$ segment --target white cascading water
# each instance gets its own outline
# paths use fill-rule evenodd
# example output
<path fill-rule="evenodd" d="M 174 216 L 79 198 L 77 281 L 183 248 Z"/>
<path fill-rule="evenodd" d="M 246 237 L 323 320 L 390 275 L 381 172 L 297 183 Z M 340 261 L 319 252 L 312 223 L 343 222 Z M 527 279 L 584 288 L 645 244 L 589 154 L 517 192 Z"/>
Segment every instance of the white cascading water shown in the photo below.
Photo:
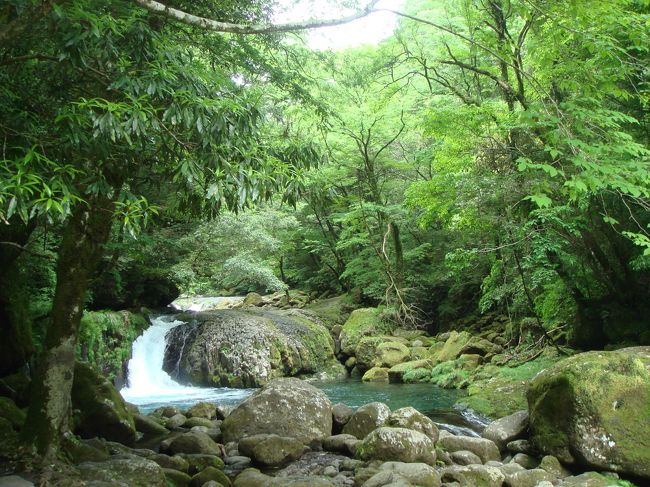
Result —
<path fill-rule="evenodd" d="M 174 327 L 185 324 L 181 321 L 174 320 L 172 316 L 165 315 L 152 318 L 152 326 L 145 330 L 143 334 L 134 341 L 132 349 L 132 357 L 128 365 L 128 386 L 121 389 L 121 395 L 129 402 L 138 405 L 143 412 L 160 405 L 173 404 L 186 405 L 203 400 L 219 400 L 226 403 L 238 402 L 250 394 L 250 390 L 223 388 L 208 388 L 185 386 L 173 380 L 163 369 L 163 363 L 166 344 L 165 335 Z"/>

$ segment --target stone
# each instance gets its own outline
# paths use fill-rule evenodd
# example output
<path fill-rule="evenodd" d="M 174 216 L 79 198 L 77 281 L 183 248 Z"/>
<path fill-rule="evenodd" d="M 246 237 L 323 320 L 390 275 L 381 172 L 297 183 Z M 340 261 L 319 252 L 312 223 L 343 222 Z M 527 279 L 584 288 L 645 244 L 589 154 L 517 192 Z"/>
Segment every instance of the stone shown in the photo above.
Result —
<path fill-rule="evenodd" d="M 17 475 L 11 475 L 9 476 L 4 476 L 0 477 L 0 487 L 34 487 L 35 484 Z"/>
<path fill-rule="evenodd" d="M 192 428 L 197 426 L 201 426 L 210 429 L 214 428 L 214 424 L 211 420 L 201 417 L 189 417 L 183 425 L 186 428 Z"/>
<path fill-rule="evenodd" d="M 166 487 L 167 485 L 163 471 L 159 465 L 151 460 L 133 455 L 120 455 L 101 462 L 86 462 L 82 463 L 77 466 L 83 480 L 88 481 L 121 482 L 131 487 Z"/>
<path fill-rule="evenodd" d="M 436 470 L 425 463 L 409 463 L 391 461 L 383 463 L 380 467 L 380 471 L 386 471 L 393 472 L 408 480 L 410 482 L 420 487 L 438 487 L 441 485 L 440 476 Z"/>
<path fill-rule="evenodd" d="M 564 478 L 569 476 L 572 474 L 564 467 L 563 467 L 557 458 L 553 456 L 547 455 L 542 458 L 540 463 L 539 468 L 544 470 L 550 473 L 556 478 Z"/>
<path fill-rule="evenodd" d="M 358 446 L 356 456 L 363 460 L 373 460 L 396 461 L 409 463 L 420 462 L 431 465 L 435 465 L 435 445 L 429 437 L 419 432 L 404 428 L 380 427 L 366 436 Z"/>
<path fill-rule="evenodd" d="M 296 438 L 304 444 L 308 444 L 313 440 L 320 439 L 330 436 L 332 431 L 332 405 L 324 392 L 305 382 L 294 378 L 275 379 L 242 402 L 222 423 L 222 429 L 224 442 L 236 441 L 246 436 L 265 433 Z"/>
<path fill-rule="evenodd" d="M 74 376 L 71 395 L 73 409 L 75 413 L 75 432 L 85 439 L 97 436 L 128 445 L 134 443 L 137 433 L 132 415 L 128 411 L 125 402 L 113 385 L 90 364 L 76 361 L 74 369 Z"/>
<path fill-rule="evenodd" d="M 556 456 L 562 463 L 613 471 L 650 479 L 650 381 L 650 347 L 638 347 L 610 352 L 586 352 L 564 359 L 538 374 L 531 382 L 527 394 L 533 445 L 542 453 Z"/>
<path fill-rule="evenodd" d="M 464 331 L 460 333 L 452 331 L 442 347 L 433 357 L 439 362 L 454 360 L 459 357 L 464 346 L 468 343 L 470 336 L 468 332 Z"/>
<path fill-rule="evenodd" d="M 273 477 L 263 474 L 258 470 L 253 468 L 249 468 L 240 473 L 236 478 L 232 487 L 335 487 L 331 480 L 325 477 L 309 476 L 310 477 L 300 476 Z"/>
<path fill-rule="evenodd" d="M 386 486 L 395 487 L 415 487 L 409 480 L 395 472 L 387 471 L 379 471 L 363 483 L 361 487 L 382 487 Z"/>
<path fill-rule="evenodd" d="M 203 418 L 209 420 L 216 418 L 217 413 L 215 404 L 208 402 L 199 402 L 191 407 L 186 413 L 187 418 Z"/>
<path fill-rule="evenodd" d="M 492 460 L 501 461 L 499 450 L 493 441 L 483 438 L 478 438 L 460 435 L 456 436 L 444 436 L 439 439 L 438 445 L 449 452 L 459 451 L 463 450 L 470 451 L 477 455 L 483 463 Z"/>
<path fill-rule="evenodd" d="M 230 309 L 196 313 L 187 319 L 190 323 L 178 326 L 168 332 L 163 369 L 179 380 L 209 387 L 259 387 L 278 377 L 324 373 L 331 374 L 344 369 L 334 356 L 334 341 L 326 327 L 315 317 L 295 308 L 286 310 L 246 308 L 239 310 Z"/>
<path fill-rule="evenodd" d="M 507 443 L 506 448 L 508 452 L 515 453 L 521 453 L 534 454 L 534 448 L 528 439 L 522 439 L 520 440 L 515 440 Z"/>
<path fill-rule="evenodd" d="M 468 466 L 454 466 L 444 467 L 441 471 L 441 478 L 443 483 L 457 482 L 460 487 L 501 487 L 506 477 L 499 468 L 482 465 L 470 465 Z"/>
<path fill-rule="evenodd" d="M 373 402 L 360 407 L 351 417 L 343 429 L 343 434 L 350 434 L 359 439 L 364 439 L 370 432 L 383 425 L 388 418 L 391 412 L 389 407 L 385 404 L 380 402 Z"/>
<path fill-rule="evenodd" d="M 148 457 L 148 459 L 154 461 L 164 469 L 171 469 L 187 473 L 189 470 L 189 462 L 185 459 L 179 456 L 168 456 L 168 455 L 159 453 Z"/>
<path fill-rule="evenodd" d="M 386 426 L 407 428 L 424 434 L 430 438 L 435 444 L 438 440 L 439 436 L 439 430 L 432 420 L 415 409 L 411 407 L 403 407 L 391 413 L 386 422 Z"/>
<path fill-rule="evenodd" d="M 353 454 L 356 450 L 356 446 L 361 440 L 357 439 L 355 436 L 347 434 L 339 434 L 323 439 L 323 449 L 327 451 L 343 453 L 344 454 Z"/>
<path fill-rule="evenodd" d="M 170 431 L 151 417 L 139 414 L 135 414 L 133 417 L 134 423 L 136 430 L 149 436 L 153 437 L 162 436 L 168 434 Z"/>
<path fill-rule="evenodd" d="M 531 470 L 525 470 L 506 476 L 506 482 L 511 487 L 536 487 L 540 482 L 547 481 L 552 481 L 556 479 L 553 476 L 544 470 L 538 469 L 533 469 Z"/>
<path fill-rule="evenodd" d="M 229 487 L 232 485 L 230 480 L 224 472 L 220 470 L 213 467 L 208 467 L 196 474 L 191 478 L 190 487 L 202 487 L 206 483 L 210 481 L 214 481 L 221 485 L 225 487 Z"/>
<path fill-rule="evenodd" d="M 540 461 L 536 458 L 531 456 L 524 453 L 518 453 L 513 456 L 511 463 L 516 463 L 520 465 L 526 469 L 533 469 L 539 467 Z"/>
<path fill-rule="evenodd" d="M 163 472 L 166 480 L 169 485 L 170 483 L 172 487 L 188 487 L 191 481 L 191 477 L 186 473 L 173 469 L 163 468 Z"/>
<path fill-rule="evenodd" d="M 388 382 L 388 368 L 382 367 L 372 367 L 364 373 L 363 378 L 362 376 L 362 381 L 367 382 Z"/>
<path fill-rule="evenodd" d="M 168 418 L 164 423 L 166 427 L 171 429 L 180 427 L 185 425 L 187 418 L 183 415 L 179 413 L 179 414 L 172 415 L 174 416 Z"/>
<path fill-rule="evenodd" d="M 338 403 L 332 406 L 333 425 L 333 429 L 336 434 L 341 431 L 343 427 L 347 423 L 354 413 L 354 409 L 342 403 Z"/>
<path fill-rule="evenodd" d="M 456 451 L 451 453 L 450 456 L 453 463 L 459 465 L 464 466 L 476 464 L 483 464 L 482 460 L 477 455 L 470 451 L 460 450 L 462 451 Z"/>
<path fill-rule="evenodd" d="M 460 354 L 476 354 L 480 356 L 492 356 L 501 353 L 504 349 L 499 345 L 491 342 L 484 338 L 472 337 L 461 349 Z"/>
<path fill-rule="evenodd" d="M 490 423 L 483 432 L 482 436 L 494 442 L 501 451 L 505 450 L 508 443 L 521 438 L 527 431 L 529 422 L 528 411 L 519 411 L 511 415 L 499 419 Z"/>
<path fill-rule="evenodd" d="M 173 454 L 183 453 L 188 454 L 197 454 L 220 455 L 221 451 L 217 443 L 214 442 L 207 434 L 195 431 L 182 434 L 173 439 L 169 446 L 169 451 Z"/>
<path fill-rule="evenodd" d="M 618 483 L 613 481 L 609 478 L 594 472 L 587 472 L 580 475 L 565 478 L 560 485 L 563 487 L 617 487 Z"/>
<path fill-rule="evenodd" d="M 380 343 L 377 347 L 376 350 L 377 357 L 376 364 L 381 367 L 391 368 L 392 367 L 410 359 L 410 351 L 408 347 L 401 343 L 392 341 Z"/>
<path fill-rule="evenodd" d="M 389 382 L 394 383 L 403 383 L 403 376 L 408 372 L 415 369 L 426 369 L 430 370 L 433 366 L 432 360 L 427 359 L 423 359 L 419 360 L 415 360 L 401 363 L 390 368 L 388 372 L 388 376 Z"/>
<path fill-rule="evenodd" d="M 339 339 L 340 339 L 342 352 L 349 356 L 355 355 L 356 349 L 363 337 L 370 336 L 381 336 L 389 333 L 394 329 L 395 325 L 383 320 L 380 316 L 381 311 L 376 308 L 361 308 L 353 311 L 343 326 Z"/>
<path fill-rule="evenodd" d="M 245 445 L 246 437 L 240 441 L 239 446 L 241 453 L 252 458 L 253 462 L 263 467 L 278 467 L 295 460 L 301 457 L 305 450 L 305 446 L 299 441 L 294 438 L 288 437 L 283 437 L 272 435 L 255 435 L 258 437 L 248 449 Z"/>
<path fill-rule="evenodd" d="M 208 467 L 212 467 L 222 470 L 225 465 L 222 459 L 216 455 L 204 454 L 179 454 L 174 456 L 174 458 L 178 456 L 188 463 L 188 474 L 193 475 L 203 470 Z"/>
<path fill-rule="evenodd" d="M 169 418 L 177 414 L 181 414 L 181 412 L 179 408 L 174 406 L 162 406 L 164 407 L 160 407 L 153 411 L 153 414 L 157 416 Z"/>
<path fill-rule="evenodd" d="M 262 296 L 260 294 L 253 292 L 247 294 L 242 303 L 246 306 L 261 306 L 264 304 L 264 300 Z"/>

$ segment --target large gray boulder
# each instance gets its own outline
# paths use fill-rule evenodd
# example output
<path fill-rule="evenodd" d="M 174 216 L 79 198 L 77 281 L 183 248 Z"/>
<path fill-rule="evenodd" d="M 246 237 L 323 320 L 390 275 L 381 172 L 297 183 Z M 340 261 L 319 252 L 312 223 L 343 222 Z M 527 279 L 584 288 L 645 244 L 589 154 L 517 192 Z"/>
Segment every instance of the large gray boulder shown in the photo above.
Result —
<path fill-rule="evenodd" d="M 174 328 L 168 333 L 163 368 L 176 379 L 198 385 L 240 387 L 258 387 L 275 378 L 331 371 L 341 367 L 334 355 L 334 342 L 327 329 L 316 317 L 297 310 L 262 310 L 254 308 L 242 310 L 219 310 L 187 316 L 188 323 Z"/>
<path fill-rule="evenodd" d="M 529 421 L 528 411 L 519 411 L 507 416 L 499 419 L 490 423 L 482 433 L 483 437 L 493 441 L 497 445 L 501 451 L 505 450 L 508 443 L 521 438 L 527 432 Z"/>
<path fill-rule="evenodd" d="M 371 432 L 385 423 L 391 413 L 390 409 L 386 404 L 379 402 L 373 402 L 360 407 L 350 418 L 341 431 L 345 434 L 351 434 L 359 439 L 363 439 Z"/>
<path fill-rule="evenodd" d="M 480 465 L 458 466 L 455 465 L 446 467 L 441 470 L 442 481 L 448 483 L 456 482 L 461 487 L 502 487 L 505 477 L 503 472 L 499 468 L 485 465 Z"/>
<path fill-rule="evenodd" d="M 537 375 L 530 384 L 527 394 L 533 445 L 541 452 L 557 457 L 562 463 L 579 465 L 584 467 L 613 471 L 650 479 L 650 380 L 650 347 L 639 347 L 609 352 L 586 352 L 564 359 Z"/>
<path fill-rule="evenodd" d="M 499 449 L 493 441 L 483 438 L 478 438 L 460 435 L 456 436 L 452 435 L 446 436 L 439 437 L 438 445 L 447 452 L 464 451 L 470 451 L 479 457 L 483 463 L 490 461 L 501 461 Z"/>
<path fill-rule="evenodd" d="M 421 462 L 430 465 L 434 465 L 436 460 L 435 445 L 428 436 L 413 430 L 403 428 L 381 427 L 369 433 L 357 447 L 357 456 L 363 460 L 374 460 L 395 461 L 409 463 Z"/>
<path fill-rule="evenodd" d="M 415 409 L 411 407 L 403 407 L 391 413 L 386 422 L 386 426 L 399 427 L 411 429 L 424 434 L 430 438 L 434 443 L 438 441 L 439 431 L 436 425 L 432 420 Z"/>
<path fill-rule="evenodd" d="M 116 456 L 101 462 L 83 462 L 76 467 L 80 471 L 82 479 L 89 482 L 96 481 L 111 482 L 111 485 L 122 483 L 131 487 L 166 487 L 167 485 L 162 469 L 158 464 L 153 461 L 134 455 L 125 455 L 121 456 Z"/>
<path fill-rule="evenodd" d="M 276 434 L 282 436 L 295 438 L 307 445 L 313 440 L 330 436 L 332 431 L 332 405 L 324 392 L 306 382 L 293 378 L 274 379 L 241 403 L 223 422 L 221 426 L 224 442 L 237 441 L 244 437 L 259 434 Z"/>

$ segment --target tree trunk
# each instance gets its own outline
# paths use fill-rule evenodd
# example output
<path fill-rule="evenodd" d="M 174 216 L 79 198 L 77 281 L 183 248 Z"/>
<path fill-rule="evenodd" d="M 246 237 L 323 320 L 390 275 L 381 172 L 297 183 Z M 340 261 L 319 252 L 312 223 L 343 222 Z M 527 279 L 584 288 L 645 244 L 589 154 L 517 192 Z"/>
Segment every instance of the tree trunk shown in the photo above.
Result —
<path fill-rule="evenodd" d="M 109 237 L 112 220 L 114 201 L 104 196 L 88 196 L 88 205 L 78 205 L 65 228 L 62 242 L 60 247 L 56 273 L 57 281 L 53 303 L 51 324 L 47 331 L 44 348 L 39 361 L 33 383 L 29 409 L 23 432 L 23 441 L 46 461 L 56 456 L 61 435 L 69 430 L 71 407 L 70 395 L 73 379 L 76 346 L 80 320 L 82 315 L 85 295 L 89 281 L 101 256 L 103 246 Z"/>

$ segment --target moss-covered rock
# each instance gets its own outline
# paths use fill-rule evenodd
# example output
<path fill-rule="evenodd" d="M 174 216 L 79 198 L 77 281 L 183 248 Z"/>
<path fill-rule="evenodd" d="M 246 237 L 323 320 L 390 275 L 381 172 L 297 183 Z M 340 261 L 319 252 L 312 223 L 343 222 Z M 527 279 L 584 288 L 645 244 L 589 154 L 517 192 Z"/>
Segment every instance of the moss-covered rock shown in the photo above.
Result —
<path fill-rule="evenodd" d="M 427 436 L 419 432 L 410 429 L 395 427 L 380 427 L 367 435 L 357 447 L 357 457 L 363 460 L 373 460 L 396 461 L 408 463 L 415 463 L 420 462 L 434 466 L 436 458 L 434 442 Z"/>
<path fill-rule="evenodd" d="M 301 380 L 292 378 L 283 378 L 272 381 L 245 400 L 226 417 L 221 426 L 225 442 L 238 440 L 244 437 L 259 434 L 275 434 L 295 438 L 306 444 L 315 439 L 320 439 L 330 436 L 332 431 L 332 406 L 324 392 Z"/>
<path fill-rule="evenodd" d="M 110 485 L 127 485 L 130 487 L 166 487 L 167 485 L 164 474 L 161 467 L 156 463 L 150 460 L 133 455 L 116 457 L 100 462 L 86 462 L 82 463 L 77 467 L 81 473 L 82 478 L 87 481 L 97 481 L 110 483 Z"/>
<path fill-rule="evenodd" d="M 17 406 L 14 401 L 7 397 L 0 397 L 0 418 L 3 418 L 9 421 L 14 429 L 18 431 L 21 429 L 25 421 L 26 413 Z"/>
<path fill-rule="evenodd" d="M 433 363 L 428 359 L 421 359 L 412 361 L 404 362 L 394 366 L 389 369 L 388 374 L 389 382 L 394 383 L 399 383 L 404 382 L 403 378 L 405 374 L 415 369 L 422 369 L 429 370 L 433 367 Z"/>
<path fill-rule="evenodd" d="M 373 337 L 362 337 L 355 350 L 356 364 L 360 369 L 369 369 L 373 367 L 391 367 L 400 363 L 408 360 L 410 356 L 410 350 L 401 342 L 399 337 L 381 336 Z"/>
<path fill-rule="evenodd" d="M 614 352 L 588 352 L 565 359 L 541 373 L 531 382 L 528 392 L 528 400 L 533 444 L 542 452 L 553 455 L 565 463 L 616 471 L 650 479 L 650 346 Z"/>
<path fill-rule="evenodd" d="M 404 383 L 412 383 L 429 382 L 431 378 L 431 369 L 427 368 L 415 368 L 405 372 L 402 377 Z"/>
<path fill-rule="evenodd" d="M 364 373 L 363 378 L 362 376 L 362 381 L 367 382 L 388 382 L 388 368 L 382 367 L 373 367 Z"/>
<path fill-rule="evenodd" d="M 262 385 L 275 378 L 286 376 L 305 375 L 331 371 L 335 367 L 341 369 L 334 355 L 334 342 L 326 327 L 300 310 L 261 310 L 254 307 L 243 310 L 219 310 L 186 316 L 190 323 L 176 327 L 169 332 L 164 364 L 164 369 L 183 381 L 207 386 L 254 387 Z"/>
<path fill-rule="evenodd" d="M 435 360 L 442 362 L 453 360 L 458 357 L 465 346 L 471 338 L 469 333 L 465 331 L 459 333 L 455 331 L 452 331 L 442 347 L 434 356 Z"/>
<path fill-rule="evenodd" d="M 343 325 L 349 317 L 354 307 L 349 296 L 344 294 L 344 295 L 319 300 L 308 304 L 305 309 L 317 315 L 324 321 L 326 326 L 330 329 L 337 325 Z"/>
<path fill-rule="evenodd" d="M 386 422 L 386 426 L 406 428 L 419 432 L 428 436 L 435 444 L 438 440 L 439 436 L 439 430 L 432 420 L 412 407 L 404 407 L 392 412 Z"/>
<path fill-rule="evenodd" d="M 370 432 L 383 425 L 388 418 L 391 412 L 389 407 L 385 404 L 380 402 L 373 402 L 360 407 L 350 418 L 343 429 L 343 433 L 352 435 L 359 439 L 365 438 Z"/>
<path fill-rule="evenodd" d="M 385 342 L 377 345 L 377 365 L 383 367 L 392 367 L 398 364 L 410 360 L 410 350 L 404 344 L 397 342 Z"/>
<path fill-rule="evenodd" d="M 98 311 L 94 312 L 85 312 L 81 320 L 77 350 L 77 359 L 87 361 L 98 367 L 108 379 L 120 384 L 124 384 L 126 366 L 131 356 L 133 342 L 149 325 L 148 320 L 142 315 L 124 311 Z"/>
<path fill-rule="evenodd" d="M 136 431 L 133 418 L 120 394 L 111 383 L 92 366 L 87 363 L 76 362 L 74 372 L 74 379 L 72 389 L 72 405 L 75 412 L 75 430 L 81 436 L 87 438 L 97 436 L 129 445 L 135 441 Z"/>
<path fill-rule="evenodd" d="M 348 355 L 353 355 L 361 339 L 366 336 L 388 335 L 395 327 L 395 325 L 382 319 L 381 314 L 381 310 L 377 308 L 361 308 L 353 311 L 343 326 L 340 336 L 341 350 Z"/>

